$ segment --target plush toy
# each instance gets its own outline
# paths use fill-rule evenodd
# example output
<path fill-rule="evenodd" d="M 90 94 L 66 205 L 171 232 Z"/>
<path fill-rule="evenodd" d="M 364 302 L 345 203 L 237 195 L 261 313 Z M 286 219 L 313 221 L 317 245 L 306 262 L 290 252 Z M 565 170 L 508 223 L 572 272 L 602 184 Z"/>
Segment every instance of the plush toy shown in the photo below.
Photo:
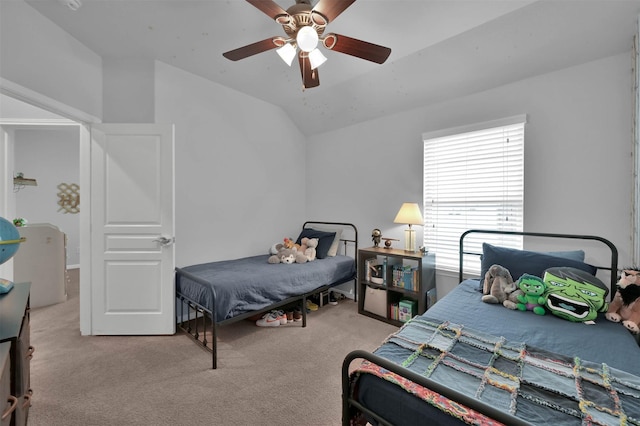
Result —
<path fill-rule="evenodd" d="M 309 238 L 307 237 L 303 237 L 302 239 L 301 237 L 301 242 L 299 246 L 296 246 L 296 250 L 303 252 L 307 249 L 307 243 L 309 240 Z"/>
<path fill-rule="evenodd" d="M 617 291 L 613 299 L 605 316 L 609 320 L 615 322 L 620 322 L 634 334 L 640 334 L 640 286 L 636 283 L 640 274 L 640 269 L 633 268 L 623 270 L 617 285 Z"/>
<path fill-rule="evenodd" d="M 286 237 L 284 238 L 283 239 L 283 243 L 277 243 L 272 246 L 269 251 L 269 254 L 273 255 L 277 255 L 280 250 L 285 249 L 294 249 L 298 250 L 300 246 L 295 244 L 294 240 Z"/>
<path fill-rule="evenodd" d="M 301 240 L 301 246 L 300 250 L 306 257 L 308 261 L 312 261 L 316 259 L 316 249 L 319 242 L 319 238 L 311 238 L 303 237 Z"/>
<path fill-rule="evenodd" d="M 506 308 L 515 310 L 517 307 L 517 298 L 521 291 L 517 287 L 513 280 L 509 271 L 500 265 L 494 264 L 489 268 L 484 277 L 482 302 L 496 304 L 501 304 Z"/>
<path fill-rule="evenodd" d="M 555 316 L 575 322 L 591 322 L 597 318 L 598 312 L 606 312 L 608 307 L 606 300 L 608 289 L 601 280 L 585 271 L 571 267 L 553 267 L 544 271 L 543 278 L 546 288 L 544 296 L 545 301 L 544 306 Z"/>
<path fill-rule="evenodd" d="M 283 263 L 287 264 L 298 263 L 303 263 L 307 262 L 307 258 L 304 254 L 294 249 L 281 248 L 277 254 L 273 255 L 268 258 L 268 263 L 273 264 Z"/>
<path fill-rule="evenodd" d="M 295 249 L 299 251 L 300 251 L 301 246 L 300 245 L 295 243 L 295 241 L 289 238 L 285 238 L 283 239 L 284 243 L 284 247 L 290 249 Z"/>
<path fill-rule="evenodd" d="M 522 311 L 532 311 L 536 314 L 540 315 L 544 315 L 545 311 L 544 307 L 545 299 L 543 296 L 546 288 L 544 281 L 540 278 L 529 274 L 524 274 L 519 279 L 517 284 L 518 288 L 524 293 L 517 297 L 519 303 L 517 303 L 517 308 Z"/>

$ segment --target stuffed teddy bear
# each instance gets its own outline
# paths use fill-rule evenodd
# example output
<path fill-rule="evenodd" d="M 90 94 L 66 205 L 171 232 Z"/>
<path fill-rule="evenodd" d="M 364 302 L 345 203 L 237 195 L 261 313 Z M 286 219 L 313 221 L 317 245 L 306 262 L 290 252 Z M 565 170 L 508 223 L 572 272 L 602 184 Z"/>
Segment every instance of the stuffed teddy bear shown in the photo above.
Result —
<path fill-rule="evenodd" d="M 634 334 L 640 334 L 640 285 L 636 284 L 637 278 L 640 274 L 640 269 L 633 268 L 623 270 L 617 285 L 617 291 L 605 315 L 607 319 L 613 322 L 622 322 L 623 325 Z"/>
<path fill-rule="evenodd" d="M 482 301 L 486 303 L 496 304 L 500 304 L 509 309 L 515 310 L 517 307 L 518 295 L 524 294 L 517 287 L 509 271 L 500 265 L 493 264 L 486 273 L 484 279 Z"/>
<path fill-rule="evenodd" d="M 544 295 L 546 287 L 545 283 L 541 278 L 528 274 L 524 274 L 518 279 L 517 287 L 524 293 L 517 296 L 517 308 L 522 311 L 532 311 L 539 315 L 544 315 L 545 311 L 544 307 L 545 299 Z"/>
<path fill-rule="evenodd" d="M 301 240 L 301 251 L 306 257 L 308 261 L 312 261 L 316 259 L 316 249 L 319 242 L 319 238 L 311 238 L 303 237 Z"/>

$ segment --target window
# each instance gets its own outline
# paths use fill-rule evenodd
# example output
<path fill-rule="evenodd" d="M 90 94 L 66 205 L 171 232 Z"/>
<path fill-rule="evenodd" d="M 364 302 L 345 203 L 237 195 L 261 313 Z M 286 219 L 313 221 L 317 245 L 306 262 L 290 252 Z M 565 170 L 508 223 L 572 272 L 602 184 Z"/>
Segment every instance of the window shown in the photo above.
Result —
<path fill-rule="evenodd" d="M 523 230 L 524 136 L 525 115 L 480 124 L 423 134 L 424 146 L 424 243 L 436 256 L 438 269 L 457 271 L 459 255 L 459 236 L 468 229 L 484 229 L 518 231 Z M 522 245 L 522 236 L 477 234 L 477 237 L 465 239 L 465 251 L 481 252 L 481 242 L 521 249 Z M 464 263 L 469 269 L 463 272 L 478 274 L 480 270 L 480 259 L 476 257 Z"/>

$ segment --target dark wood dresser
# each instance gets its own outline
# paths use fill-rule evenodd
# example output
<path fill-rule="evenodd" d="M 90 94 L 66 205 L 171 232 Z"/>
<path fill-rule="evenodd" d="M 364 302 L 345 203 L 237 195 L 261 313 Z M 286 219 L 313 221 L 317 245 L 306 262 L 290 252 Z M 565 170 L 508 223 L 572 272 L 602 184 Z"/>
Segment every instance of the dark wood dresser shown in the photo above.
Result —
<path fill-rule="evenodd" d="M 30 283 L 15 283 L 13 289 L 7 293 L 0 296 L 0 401 L 7 401 L 1 406 L 0 420 L 0 426 L 21 426 L 27 424 L 29 408 L 31 404 L 30 369 L 30 361 L 33 355 L 34 349 L 30 344 L 30 319 L 29 308 Z"/>

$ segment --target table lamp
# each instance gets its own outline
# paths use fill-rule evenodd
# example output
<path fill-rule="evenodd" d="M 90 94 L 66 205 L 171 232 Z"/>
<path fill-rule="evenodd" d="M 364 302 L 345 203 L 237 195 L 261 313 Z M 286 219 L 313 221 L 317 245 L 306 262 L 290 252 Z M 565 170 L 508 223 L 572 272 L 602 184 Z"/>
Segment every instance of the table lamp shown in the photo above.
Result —
<path fill-rule="evenodd" d="M 403 203 L 399 211 L 394 220 L 394 223 L 407 224 L 409 229 L 405 229 L 405 251 L 414 252 L 416 251 L 416 241 L 415 230 L 410 227 L 413 225 L 423 225 L 423 219 L 419 207 L 417 203 Z"/>

